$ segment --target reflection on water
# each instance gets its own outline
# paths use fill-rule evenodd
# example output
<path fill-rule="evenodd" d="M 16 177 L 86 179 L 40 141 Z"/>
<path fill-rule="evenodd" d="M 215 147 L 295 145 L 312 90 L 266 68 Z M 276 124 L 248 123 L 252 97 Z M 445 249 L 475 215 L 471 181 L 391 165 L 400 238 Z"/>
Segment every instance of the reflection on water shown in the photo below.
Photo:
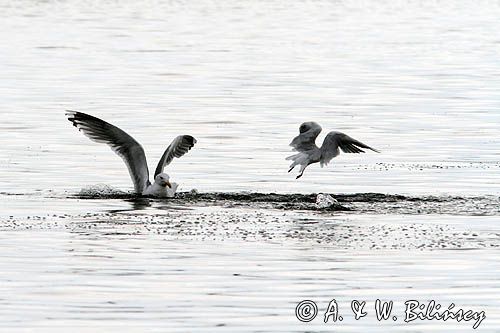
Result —
<path fill-rule="evenodd" d="M 2 233 L 2 261 L 11 268 L 2 274 L 2 326 L 7 327 L 22 323 L 26 327 L 126 327 L 132 331 L 139 327 L 162 327 L 170 331 L 220 330 L 222 326 L 231 331 L 253 331 L 302 332 L 306 330 L 331 330 L 331 326 L 325 325 L 320 317 L 308 324 L 299 323 L 294 317 L 295 305 L 303 299 L 313 299 L 323 310 L 333 297 L 344 310 L 345 321 L 334 325 L 337 331 L 371 331 L 384 332 L 393 327 L 403 331 L 450 331 L 471 332 L 470 323 L 432 322 L 402 323 L 405 299 L 435 300 L 445 305 L 454 302 L 462 308 L 486 311 L 487 318 L 480 327 L 481 331 L 492 332 L 500 323 L 497 276 L 499 261 L 482 251 L 424 252 L 410 253 L 395 251 L 345 251 L 319 246 L 284 245 L 265 243 L 254 244 L 246 242 L 169 242 L 151 234 L 132 237 L 118 234 L 52 231 L 35 233 L 12 232 Z M 395 301 L 395 311 L 401 321 L 378 323 L 373 317 L 371 306 L 366 308 L 371 315 L 360 321 L 354 321 L 348 304 L 353 298 L 373 302 L 378 298 Z"/>
<path fill-rule="evenodd" d="M 294 317 L 295 304 L 304 299 L 313 299 L 323 308 L 332 297 L 345 309 L 354 298 L 372 302 L 378 298 L 395 300 L 398 310 L 405 299 L 431 300 L 487 313 L 480 332 L 497 332 L 500 326 L 498 232 L 500 98 L 499 31 L 500 6 L 497 2 L 333 1 L 167 1 L 24 1 L 0 1 L 0 35 L 3 45 L 0 55 L 0 205 L 0 317 L 3 327 L 40 328 L 45 331 L 117 327 L 131 331 L 159 328 L 174 332 L 199 331 L 257 332 L 352 331 L 472 331 L 469 323 L 422 322 L 406 325 L 399 322 L 354 321 L 350 315 L 341 324 L 299 323 Z M 390 193 L 420 198 L 371 201 L 342 202 L 356 208 L 352 212 L 318 211 L 277 202 L 242 205 L 235 200 L 206 199 L 196 202 L 163 201 L 130 198 L 84 199 L 77 196 L 81 189 L 100 183 L 127 191 L 133 188 L 124 164 L 106 146 L 93 143 L 76 131 L 64 117 L 64 109 L 82 110 L 109 121 L 129 132 L 143 145 L 152 167 L 177 134 L 193 134 L 199 142 L 191 152 L 166 168 L 173 181 L 181 183 L 181 191 L 219 192 L 336 193 Z M 298 182 L 288 172 L 289 141 L 296 135 L 300 122 L 315 119 L 326 130 L 341 130 L 382 151 L 382 154 L 343 154 L 325 169 L 312 165 Z M 442 201 L 422 200 L 430 195 Z"/>
<path fill-rule="evenodd" d="M 150 199 L 146 198 L 136 198 L 132 199 L 126 200 L 130 205 L 130 209 L 127 209 L 109 210 L 110 213 L 117 213 L 129 211 L 134 211 L 143 210 L 149 207 L 151 207 L 151 204 Z"/>
<path fill-rule="evenodd" d="M 371 316 L 362 321 L 355 321 L 349 313 L 349 303 L 353 298 L 373 302 L 378 298 L 395 301 L 396 314 L 403 318 L 404 300 L 415 299 L 425 302 L 433 299 L 445 305 L 453 303 L 462 308 L 486 312 L 487 318 L 481 327 L 481 331 L 494 332 L 500 323 L 498 294 L 499 236 L 496 216 L 408 215 L 372 215 L 356 212 L 334 212 L 278 209 L 218 203 L 182 205 L 180 201 L 166 202 L 148 199 L 133 200 L 127 199 L 88 200 L 60 198 L 49 201 L 61 211 L 55 214 L 0 219 L 0 261 L 3 267 L 0 282 L 2 293 L 0 315 L 4 327 L 15 326 L 45 328 L 126 326 L 132 332 L 138 327 L 168 327 L 167 331 L 219 330 L 222 326 L 231 331 L 254 332 L 268 331 L 285 332 L 303 332 L 305 325 L 294 318 L 295 305 L 303 299 L 313 299 L 323 310 L 333 297 L 344 310 L 345 320 L 335 328 L 340 331 L 386 331 L 390 328 L 402 331 L 428 332 L 471 331 L 468 323 L 417 322 L 405 325 L 402 321 L 379 323 Z M 308 330 L 326 330 L 319 316 L 315 321 L 306 325 Z M 87 204 L 101 207 L 102 213 L 90 213 Z"/>

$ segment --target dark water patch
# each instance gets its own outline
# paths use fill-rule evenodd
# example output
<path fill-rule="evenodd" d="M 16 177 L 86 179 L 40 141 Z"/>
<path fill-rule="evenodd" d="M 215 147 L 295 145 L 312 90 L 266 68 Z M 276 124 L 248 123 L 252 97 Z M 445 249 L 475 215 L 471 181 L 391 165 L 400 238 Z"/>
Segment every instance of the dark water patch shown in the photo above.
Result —
<path fill-rule="evenodd" d="M 25 196 L 29 194 L 21 193 L 17 193 L 3 192 L 4 191 L 0 192 L 0 195 L 7 196 Z"/>
<path fill-rule="evenodd" d="M 331 206 L 324 207 L 317 204 L 318 194 L 292 194 L 241 192 L 215 192 L 199 193 L 195 191 L 177 193 L 176 198 L 159 198 L 140 196 L 132 193 L 105 189 L 101 191 L 83 191 L 79 194 L 62 197 L 66 199 L 120 200 L 130 203 L 130 208 L 115 211 L 129 211 L 149 209 L 172 210 L 184 210 L 196 207 L 218 206 L 232 208 L 273 209 L 289 211 L 341 212 L 361 214 L 422 215 L 434 214 L 439 215 L 484 216 L 500 216 L 500 197 L 491 195 L 481 196 L 410 196 L 394 194 L 373 193 L 329 194 L 335 200 Z M 11 197 L 35 196 L 39 198 L 50 198 L 61 199 L 57 194 L 43 193 L 20 193 L 0 192 L 0 196 Z"/>
<path fill-rule="evenodd" d="M 163 199 L 143 197 L 128 193 L 96 193 L 75 196 L 81 199 L 121 199 L 129 201 L 139 209 L 149 207 L 155 203 L 168 203 L 180 206 L 209 206 L 242 207 L 261 209 L 302 210 L 332 212 L 339 211 L 376 214 L 441 214 L 479 216 L 493 216 L 500 215 L 500 197 L 494 196 L 463 197 L 459 196 L 409 196 L 394 194 L 372 193 L 338 194 L 330 194 L 337 202 L 326 208 L 322 208 L 315 203 L 319 194 L 290 194 L 243 192 L 230 193 L 226 192 L 217 192 L 199 193 L 195 191 L 177 193 L 175 198 Z"/>
<path fill-rule="evenodd" d="M 338 202 L 327 208 L 319 208 L 316 203 L 318 194 L 288 194 L 266 193 L 196 193 L 188 192 L 179 194 L 175 200 L 193 202 L 229 203 L 238 206 L 268 207 L 280 209 L 293 210 L 338 211 L 353 211 L 358 213 L 393 214 L 446 214 L 469 215 L 500 215 L 500 198 L 495 196 L 470 197 L 450 196 L 411 196 L 377 193 L 333 194 L 329 194 Z"/>

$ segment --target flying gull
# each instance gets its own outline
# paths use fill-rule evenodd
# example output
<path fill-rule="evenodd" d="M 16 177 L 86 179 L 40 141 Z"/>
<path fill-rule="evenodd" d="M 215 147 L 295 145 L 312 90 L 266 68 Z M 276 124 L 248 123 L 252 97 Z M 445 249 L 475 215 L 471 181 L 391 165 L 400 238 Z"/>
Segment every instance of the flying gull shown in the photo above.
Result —
<path fill-rule="evenodd" d="M 291 172 L 297 165 L 301 165 L 300 172 L 296 179 L 301 178 L 307 166 L 314 163 L 320 162 L 322 167 L 327 164 L 340 153 L 339 148 L 345 153 L 365 153 L 361 148 L 369 149 L 375 152 L 379 153 L 379 151 L 343 133 L 335 131 L 329 132 L 325 138 L 321 147 L 318 147 L 315 142 L 322 129 L 320 125 L 315 122 L 304 122 L 299 129 L 300 134 L 294 138 L 290 144 L 298 153 L 285 159 L 293 161 L 288 172 Z"/>
<path fill-rule="evenodd" d="M 68 120 L 88 137 L 93 141 L 109 145 L 114 152 L 122 158 L 128 169 L 133 182 L 136 194 L 161 197 L 173 197 L 178 185 L 174 183 L 169 183 L 169 175 L 163 172 L 165 166 L 170 164 L 174 157 L 179 158 L 188 152 L 194 145 L 197 142 L 195 138 L 189 135 L 181 135 L 175 138 L 165 151 L 162 156 L 155 170 L 153 185 L 149 180 L 149 173 L 145 153 L 142 147 L 135 139 L 119 128 L 100 119 L 84 113 L 76 111 L 67 111 Z"/>

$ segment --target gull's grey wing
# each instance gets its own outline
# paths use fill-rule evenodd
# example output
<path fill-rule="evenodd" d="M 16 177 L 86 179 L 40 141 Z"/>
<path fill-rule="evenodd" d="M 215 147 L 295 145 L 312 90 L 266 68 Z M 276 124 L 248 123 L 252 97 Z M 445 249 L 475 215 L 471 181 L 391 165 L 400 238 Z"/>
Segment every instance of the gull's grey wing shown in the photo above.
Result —
<path fill-rule="evenodd" d="M 321 148 L 321 165 L 328 164 L 332 158 L 336 157 L 339 153 L 339 148 L 345 153 L 362 153 L 366 152 L 360 148 L 370 149 L 375 152 L 379 153 L 379 151 L 341 132 L 331 131 L 325 138 L 323 144 Z"/>
<path fill-rule="evenodd" d="M 93 141 L 101 143 L 105 143 L 110 146 L 113 151 L 123 159 L 128 169 L 134 185 L 135 192 L 142 193 L 150 183 L 147 163 L 144 151 L 142 147 L 138 142 L 125 132 L 117 127 L 106 122 L 100 119 L 81 112 L 68 110 L 66 113 L 69 121 L 89 138 Z"/>
<path fill-rule="evenodd" d="M 189 135 L 181 135 L 176 137 L 172 142 L 167 148 L 163 154 L 156 168 L 155 173 L 155 177 L 160 173 L 162 173 L 165 166 L 171 163 L 174 157 L 178 158 L 182 156 L 188 152 L 194 145 L 197 142 L 195 138 Z"/>
<path fill-rule="evenodd" d="M 300 125 L 299 130 L 300 134 L 294 138 L 290 144 L 296 151 L 303 152 L 313 150 L 318 148 L 315 143 L 316 139 L 320 133 L 322 129 L 320 125 L 314 122 L 306 122 Z"/>

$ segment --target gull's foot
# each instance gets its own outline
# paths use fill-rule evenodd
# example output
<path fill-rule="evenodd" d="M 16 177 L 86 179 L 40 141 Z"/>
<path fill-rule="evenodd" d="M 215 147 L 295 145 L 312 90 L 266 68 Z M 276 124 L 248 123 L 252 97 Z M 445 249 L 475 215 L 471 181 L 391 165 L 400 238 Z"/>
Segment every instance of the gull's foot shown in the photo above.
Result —
<path fill-rule="evenodd" d="M 303 174 L 299 174 L 296 178 L 297 179 L 301 178 Z"/>

